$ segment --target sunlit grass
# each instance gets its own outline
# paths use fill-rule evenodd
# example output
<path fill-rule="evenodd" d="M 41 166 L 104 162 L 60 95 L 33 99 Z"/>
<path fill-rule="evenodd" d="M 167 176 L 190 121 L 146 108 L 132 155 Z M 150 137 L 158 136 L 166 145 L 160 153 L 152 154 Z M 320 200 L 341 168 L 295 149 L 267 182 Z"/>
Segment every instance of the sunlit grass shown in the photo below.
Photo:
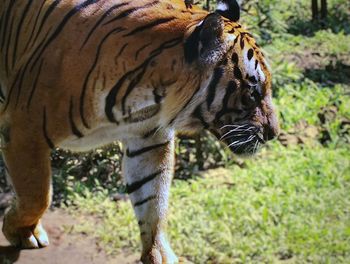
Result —
<path fill-rule="evenodd" d="M 222 263 L 273 262 L 285 259 L 290 259 L 296 262 L 331 263 L 348 263 L 350 259 L 350 155 L 349 148 L 331 150 L 320 147 L 316 149 L 286 148 L 274 143 L 272 150 L 265 150 L 256 159 L 246 161 L 249 169 L 233 166 L 226 170 L 221 169 L 188 182 L 184 181 L 175 181 L 172 188 L 171 207 L 168 230 L 171 242 L 177 254 L 184 256 L 195 263 Z M 108 252 L 115 253 L 125 247 L 131 250 L 139 251 L 139 240 L 136 220 L 129 202 L 111 202 L 106 194 L 101 193 L 84 197 L 79 196 L 74 200 L 78 207 L 78 213 L 93 214 L 99 218 L 98 224 L 93 223 L 82 225 L 78 229 L 95 235 L 106 247 Z"/>

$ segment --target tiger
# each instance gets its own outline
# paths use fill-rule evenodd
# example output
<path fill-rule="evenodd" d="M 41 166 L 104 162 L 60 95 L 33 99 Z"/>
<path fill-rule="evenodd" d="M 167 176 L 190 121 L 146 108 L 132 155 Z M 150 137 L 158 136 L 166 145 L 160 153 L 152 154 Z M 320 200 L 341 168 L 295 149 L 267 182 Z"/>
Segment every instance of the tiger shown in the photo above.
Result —
<path fill-rule="evenodd" d="M 0 124 L 1 144 L 6 173 L 16 195 L 14 203 L 5 213 L 2 230 L 6 238 L 12 245 L 22 248 L 41 248 L 49 245 L 49 240 L 41 219 L 50 204 L 51 196 L 51 180 L 50 153 L 55 148 L 84 152 L 119 141 L 123 144 L 123 155 L 122 169 L 127 192 L 134 210 L 139 228 L 142 245 L 141 262 L 146 263 L 177 263 L 178 259 L 168 241 L 166 234 L 169 192 L 174 169 L 174 140 L 177 133 L 196 133 L 207 129 L 228 146 L 231 151 L 239 155 L 252 155 L 266 142 L 277 136 L 279 127 L 276 113 L 272 100 L 272 75 L 263 53 L 252 35 L 239 23 L 240 15 L 239 6 L 235 0 L 219 0 L 216 11 L 208 12 L 195 5 L 190 8 L 181 0 L 1 0 L 0 5 Z"/>

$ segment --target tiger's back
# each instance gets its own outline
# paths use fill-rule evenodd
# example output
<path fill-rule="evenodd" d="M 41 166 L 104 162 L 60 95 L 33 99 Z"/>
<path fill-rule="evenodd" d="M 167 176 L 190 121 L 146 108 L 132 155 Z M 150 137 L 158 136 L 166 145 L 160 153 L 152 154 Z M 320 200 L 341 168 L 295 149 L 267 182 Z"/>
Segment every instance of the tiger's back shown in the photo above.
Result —
<path fill-rule="evenodd" d="M 81 150 L 89 149 L 97 144 L 92 142 L 95 136 L 99 138 L 98 145 L 111 142 L 111 137 L 106 138 L 106 128 L 111 122 L 128 125 L 143 119 L 149 119 L 159 113 L 166 86 L 172 83 L 178 83 L 177 87 L 184 88 L 187 75 L 182 54 L 182 44 L 185 31 L 189 24 L 201 19 L 207 13 L 197 9 L 187 10 L 182 1 L 61 1 L 5 1 L 0 10 L 7 23 L 2 24 L 2 45 L 0 59 L 2 98 L 2 110 L 5 115 L 16 115 L 24 126 L 42 125 L 44 116 L 46 120 L 48 144 L 67 146 Z M 138 131 L 132 127 L 119 126 L 119 130 L 113 125 L 113 136 L 131 131 Z M 158 115 L 157 120 L 152 120 L 155 126 L 160 122 L 166 122 L 167 113 L 162 116 Z M 192 91 L 186 89 L 178 90 L 175 95 L 184 97 Z M 100 137 L 103 133 L 106 142 L 101 142 Z M 168 88 L 167 93 L 175 92 Z M 104 127 L 101 135 L 100 127 Z M 176 108 L 182 108 L 177 103 Z"/>

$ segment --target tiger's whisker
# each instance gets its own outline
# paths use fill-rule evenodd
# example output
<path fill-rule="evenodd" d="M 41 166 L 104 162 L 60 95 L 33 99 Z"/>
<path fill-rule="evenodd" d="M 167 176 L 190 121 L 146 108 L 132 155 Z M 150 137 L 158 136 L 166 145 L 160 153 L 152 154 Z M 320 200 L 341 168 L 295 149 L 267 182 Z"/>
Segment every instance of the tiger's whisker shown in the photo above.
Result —
<path fill-rule="evenodd" d="M 255 136 L 253 135 L 251 136 L 247 139 L 248 140 L 242 142 L 239 140 L 237 140 L 231 143 L 229 146 L 230 147 L 240 146 L 245 144 L 253 140 Z"/>
<path fill-rule="evenodd" d="M 234 129 L 232 130 L 231 130 L 225 133 L 225 134 L 219 139 L 222 140 L 227 136 L 234 132 L 249 132 L 246 130 L 238 129 Z M 242 134 L 240 135 L 244 135 L 246 134 Z"/>
<path fill-rule="evenodd" d="M 249 132 L 249 136 L 253 131 L 253 133 L 258 132 L 255 130 L 257 129 L 253 127 L 243 128 L 247 126 L 239 126 L 235 128 L 230 130 L 223 135 L 221 136 L 220 140 L 222 140 L 229 135 L 234 132 Z"/>
<path fill-rule="evenodd" d="M 236 137 L 238 137 L 236 138 L 242 137 L 240 138 L 253 135 L 254 134 L 240 133 L 239 133 L 237 134 L 231 135 L 229 134 L 224 137 L 220 138 L 220 140 L 224 140 Z M 244 132 L 246 131 L 241 131 Z"/>
<path fill-rule="evenodd" d="M 221 130 L 228 127 L 241 128 L 249 126 L 248 124 L 244 124 L 242 125 L 225 125 L 219 129 L 221 129 Z"/>

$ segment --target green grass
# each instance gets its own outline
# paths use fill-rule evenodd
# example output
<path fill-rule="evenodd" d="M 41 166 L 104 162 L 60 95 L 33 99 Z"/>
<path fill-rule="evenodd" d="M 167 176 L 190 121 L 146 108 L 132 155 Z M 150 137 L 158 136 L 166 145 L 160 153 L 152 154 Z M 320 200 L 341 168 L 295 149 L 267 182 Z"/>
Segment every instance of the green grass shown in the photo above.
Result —
<path fill-rule="evenodd" d="M 350 147 L 333 150 L 320 147 L 314 149 L 297 147 L 293 148 L 285 148 L 277 144 L 273 144 L 254 159 L 249 160 L 245 163 L 249 169 L 233 166 L 228 170 L 219 170 L 190 181 L 174 181 L 172 188 L 168 230 L 171 242 L 178 255 L 184 256 L 195 263 L 270 263 L 288 259 L 295 263 L 309 262 L 316 263 L 350 263 Z M 100 219 L 98 225 L 85 224 L 76 229 L 94 235 L 105 245 L 108 252 L 115 253 L 124 248 L 131 250 L 139 250 L 139 241 L 137 225 L 129 202 L 111 202 L 106 192 L 102 191 L 96 194 L 86 193 L 86 197 L 76 196 L 75 203 L 79 209 L 74 213 L 93 214 Z"/>
<path fill-rule="evenodd" d="M 344 55 L 350 53 L 350 46 L 347 44 L 350 40 L 350 36 L 345 34 L 342 32 L 338 33 L 334 33 L 329 30 L 321 30 L 316 32 L 315 31 L 315 35 L 311 37 L 300 35 L 285 34 L 273 41 L 273 47 L 277 50 L 282 54 L 295 53 L 303 54 L 306 49 L 310 50 L 314 52 L 320 53 L 320 56 L 329 55 Z"/>

